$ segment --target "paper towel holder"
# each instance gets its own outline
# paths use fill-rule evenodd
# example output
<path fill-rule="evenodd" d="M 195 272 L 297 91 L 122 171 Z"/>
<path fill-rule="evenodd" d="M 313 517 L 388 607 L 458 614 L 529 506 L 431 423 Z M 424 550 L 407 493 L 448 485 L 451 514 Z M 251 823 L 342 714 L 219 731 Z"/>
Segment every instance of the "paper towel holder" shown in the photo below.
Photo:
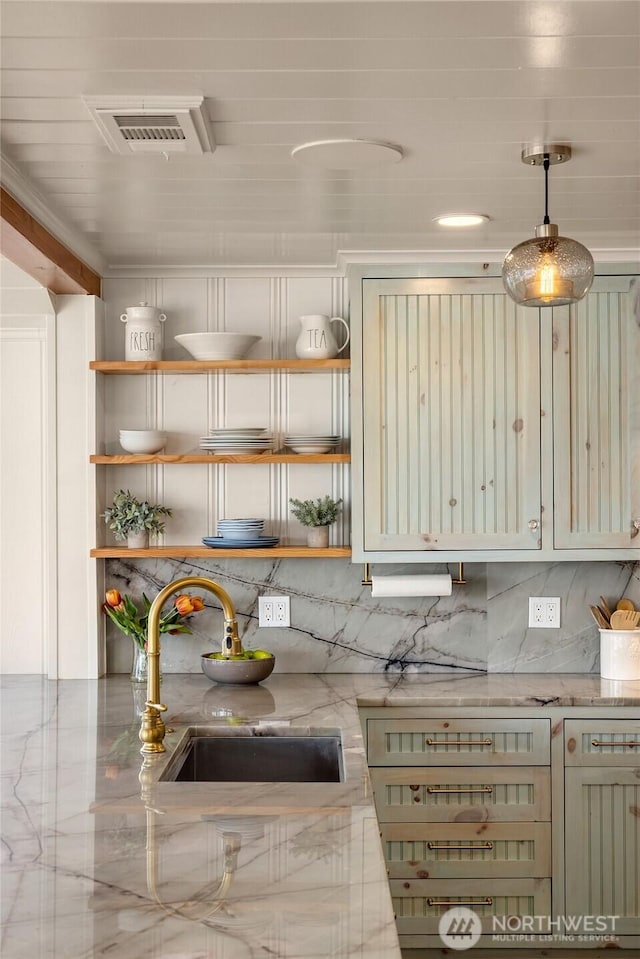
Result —
<path fill-rule="evenodd" d="M 363 565 L 363 575 L 361 583 L 362 586 L 372 586 L 371 571 L 371 563 L 365 562 Z M 464 577 L 464 562 L 458 562 L 458 579 L 452 579 L 452 585 L 465 585 L 466 581 Z"/>

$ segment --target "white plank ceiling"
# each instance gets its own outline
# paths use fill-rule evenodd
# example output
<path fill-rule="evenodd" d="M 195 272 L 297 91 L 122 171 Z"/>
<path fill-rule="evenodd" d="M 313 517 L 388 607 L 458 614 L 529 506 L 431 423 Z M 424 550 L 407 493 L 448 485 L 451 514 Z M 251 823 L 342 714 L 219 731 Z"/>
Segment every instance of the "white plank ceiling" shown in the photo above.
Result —
<path fill-rule="evenodd" d="M 236 264 L 333 264 L 338 250 L 481 250 L 496 261 L 513 244 L 530 236 L 543 214 L 543 174 L 519 161 L 523 144 L 540 141 L 572 144 L 574 159 L 551 173 L 550 211 L 562 234 L 575 237 L 597 251 L 626 251 L 640 248 L 640 2 L 636 0 L 447 0 L 305 3 L 78 2 L 3 0 L 2 11 L 1 135 L 5 186 L 39 202 L 110 267 Z M 106 147 L 81 97 L 88 95 L 165 95 L 203 95 L 217 146 L 214 153 L 191 157 L 116 156 Z M 405 155 L 401 163 L 356 172 L 311 170 L 289 157 L 293 147 L 306 141 L 344 137 L 381 139 L 401 145 Z M 431 222 L 437 214 L 480 211 L 492 219 L 480 228 L 449 232 Z"/>

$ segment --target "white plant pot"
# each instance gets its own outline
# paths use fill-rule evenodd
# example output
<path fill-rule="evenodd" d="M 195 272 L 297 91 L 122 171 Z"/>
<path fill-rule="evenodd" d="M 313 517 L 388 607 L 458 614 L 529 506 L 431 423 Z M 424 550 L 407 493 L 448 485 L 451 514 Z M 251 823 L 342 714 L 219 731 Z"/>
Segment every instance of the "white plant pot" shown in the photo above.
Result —
<path fill-rule="evenodd" d="M 320 526 L 316 527 L 310 527 L 307 532 L 307 546 L 315 548 L 326 548 L 329 544 L 329 526 Z"/>
<path fill-rule="evenodd" d="M 127 547 L 133 549 L 147 548 L 149 544 L 149 534 L 145 531 L 140 531 L 142 532 L 130 533 L 127 537 Z"/>

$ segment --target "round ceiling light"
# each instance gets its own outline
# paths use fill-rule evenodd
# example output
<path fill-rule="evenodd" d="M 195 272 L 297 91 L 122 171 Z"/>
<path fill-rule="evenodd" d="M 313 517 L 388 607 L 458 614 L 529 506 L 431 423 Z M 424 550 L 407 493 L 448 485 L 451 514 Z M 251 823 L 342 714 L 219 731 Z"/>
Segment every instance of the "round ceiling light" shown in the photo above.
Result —
<path fill-rule="evenodd" d="M 444 215 L 433 218 L 436 223 L 441 226 L 452 227 L 465 227 L 476 226 L 489 221 L 489 216 L 480 214 L 452 214 L 450 215 Z"/>
<path fill-rule="evenodd" d="M 291 157 L 306 165 L 322 169 L 360 170 L 367 167 L 400 162 L 403 157 L 402 147 L 384 141 L 351 139 L 335 139 L 309 142 L 295 147 L 291 152 Z"/>

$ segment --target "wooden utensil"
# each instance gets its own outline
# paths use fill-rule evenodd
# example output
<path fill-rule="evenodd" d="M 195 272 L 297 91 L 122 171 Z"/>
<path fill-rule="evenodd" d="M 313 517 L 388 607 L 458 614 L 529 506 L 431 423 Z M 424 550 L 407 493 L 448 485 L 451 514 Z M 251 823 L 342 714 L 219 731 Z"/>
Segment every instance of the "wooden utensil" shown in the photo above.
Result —
<path fill-rule="evenodd" d="M 600 595 L 600 604 L 608 620 L 610 620 L 612 613 L 612 611 L 608 605 L 604 597 Z"/>
<path fill-rule="evenodd" d="M 601 605 L 596 606 L 600 611 L 603 617 L 608 624 L 610 623 L 610 616 L 611 614 L 606 611 Z"/>
<path fill-rule="evenodd" d="M 611 615 L 610 628 L 617 630 L 628 630 L 637 628 L 640 621 L 640 611 L 630 610 L 617 610 Z"/>
<path fill-rule="evenodd" d="M 598 606 L 590 605 L 589 608 L 593 617 L 600 629 L 607 629 L 611 628 L 609 622 L 606 620 Z"/>
<path fill-rule="evenodd" d="M 625 597 L 620 599 L 616 605 L 616 610 L 629 611 L 635 611 L 635 607 L 634 603 L 629 599 Z"/>

